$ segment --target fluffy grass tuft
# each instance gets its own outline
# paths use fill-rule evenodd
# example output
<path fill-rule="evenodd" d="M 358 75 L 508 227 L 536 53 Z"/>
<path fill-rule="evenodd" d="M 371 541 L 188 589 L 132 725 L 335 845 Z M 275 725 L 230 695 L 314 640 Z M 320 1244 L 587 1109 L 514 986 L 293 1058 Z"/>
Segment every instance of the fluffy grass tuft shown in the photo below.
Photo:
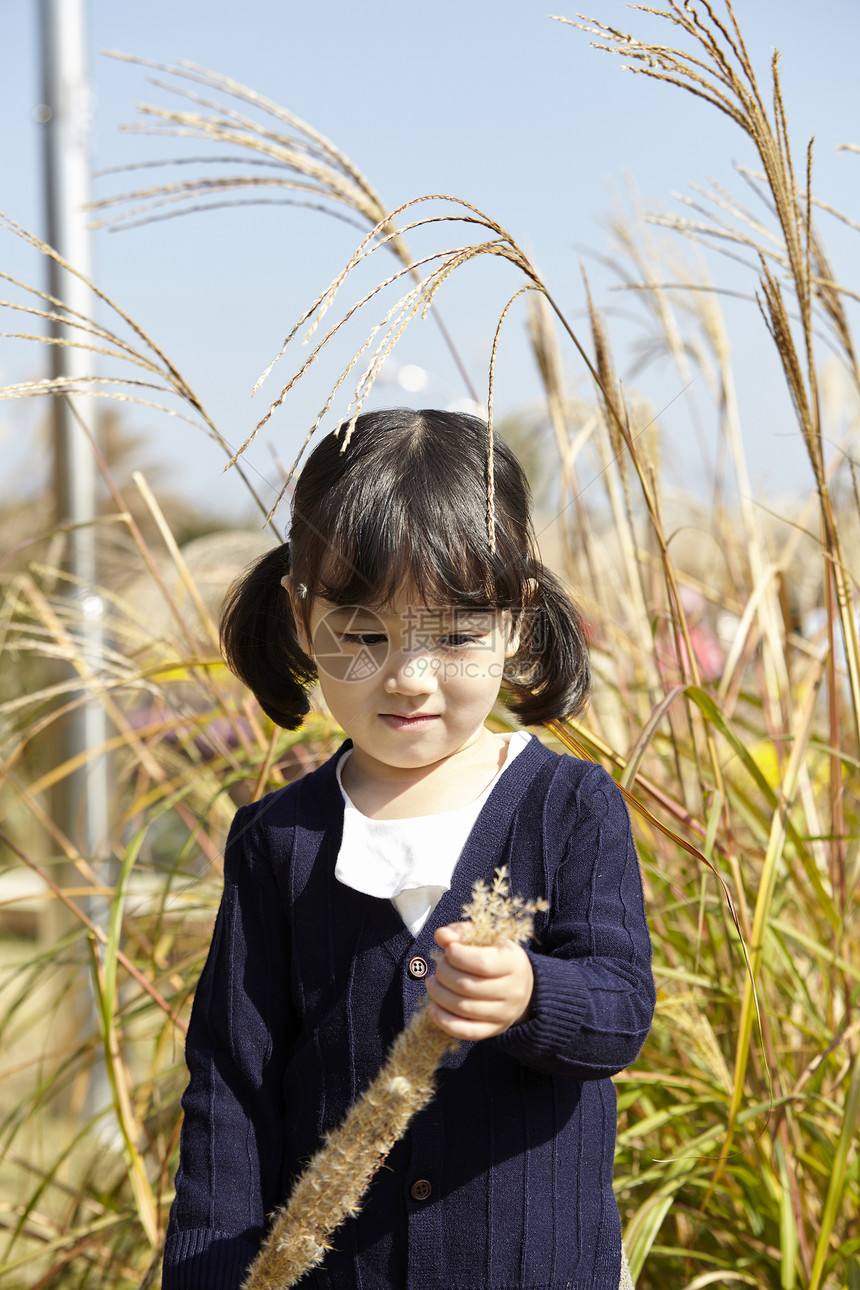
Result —
<path fill-rule="evenodd" d="M 424 1007 L 415 1012 L 404 1031 L 397 1037 L 379 1074 L 351 1107 L 342 1124 L 332 1131 L 296 1182 L 286 1205 L 274 1214 L 268 1236 L 244 1283 L 244 1290 L 283 1290 L 298 1283 L 304 1274 L 323 1260 L 333 1233 L 345 1219 L 359 1212 L 364 1194 L 395 1143 L 404 1135 L 412 1118 L 433 1098 L 437 1068 L 445 1053 L 458 1047 L 460 1042 L 436 1027 Z M 510 896 L 505 867 L 497 871 L 491 887 L 480 881 L 475 884 L 471 901 L 463 909 L 462 943 L 486 946 L 525 941 L 531 936 L 534 912 L 547 906 L 544 901 L 528 902 Z"/>

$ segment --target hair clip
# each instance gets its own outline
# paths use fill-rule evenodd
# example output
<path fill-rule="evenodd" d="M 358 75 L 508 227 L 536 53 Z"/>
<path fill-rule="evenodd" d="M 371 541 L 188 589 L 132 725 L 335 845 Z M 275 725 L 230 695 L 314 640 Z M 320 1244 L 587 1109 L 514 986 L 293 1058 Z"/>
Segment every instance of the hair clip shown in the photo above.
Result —
<path fill-rule="evenodd" d="M 299 599 L 303 599 L 307 597 L 307 587 L 304 583 L 293 584 L 291 576 L 288 572 L 280 580 L 281 585 L 288 593 L 294 590 Z"/>

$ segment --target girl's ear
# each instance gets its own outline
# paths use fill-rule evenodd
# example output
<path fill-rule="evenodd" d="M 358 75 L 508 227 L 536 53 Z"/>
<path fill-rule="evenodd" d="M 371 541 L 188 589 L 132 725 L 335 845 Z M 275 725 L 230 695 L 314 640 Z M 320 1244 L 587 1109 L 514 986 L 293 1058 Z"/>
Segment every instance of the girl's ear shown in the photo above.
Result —
<path fill-rule="evenodd" d="M 287 573 L 280 580 L 281 584 L 289 598 L 296 629 L 297 636 L 300 646 L 305 653 L 312 656 L 311 644 L 309 640 L 305 629 L 304 614 L 304 604 L 307 594 L 307 589 L 304 584 L 294 582 L 291 574 Z"/>

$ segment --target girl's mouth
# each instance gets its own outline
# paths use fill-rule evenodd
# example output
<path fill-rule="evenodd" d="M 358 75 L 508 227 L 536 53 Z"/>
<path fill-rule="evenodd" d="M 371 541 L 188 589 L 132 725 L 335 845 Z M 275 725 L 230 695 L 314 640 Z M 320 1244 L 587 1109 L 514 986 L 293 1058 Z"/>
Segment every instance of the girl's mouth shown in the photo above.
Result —
<path fill-rule="evenodd" d="M 431 723 L 437 719 L 437 714 L 419 714 L 409 715 L 393 713 L 383 713 L 379 716 L 391 729 L 418 729 Z"/>

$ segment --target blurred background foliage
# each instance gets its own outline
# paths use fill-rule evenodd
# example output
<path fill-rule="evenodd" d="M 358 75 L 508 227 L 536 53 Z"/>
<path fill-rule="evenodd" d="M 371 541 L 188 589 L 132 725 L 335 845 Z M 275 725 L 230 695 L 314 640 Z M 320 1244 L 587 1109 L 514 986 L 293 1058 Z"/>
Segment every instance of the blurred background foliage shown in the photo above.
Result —
<path fill-rule="evenodd" d="M 647 1290 L 734 1285 L 839 1290 L 860 1288 L 858 935 L 860 695 L 856 620 L 860 501 L 855 463 L 860 386 L 846 304 L 857 284 L 840 284 L 816 227 L 806 159 L 792 152 L 775 63 L 766 77 L 750 66 L 732 10 L 694 1 L 662 11 L 673 38 L 650 44 L 592 24 L 595 42 L 732 116 L 757 154 L 743 184 L 757 211 L 718 191 L 659 231 L 632 208 L 614 218 L 611 255 L 620 281 L 648 327 L 638 362 L 673 364 L 681 387 L 697 379 L 690 421 L 718 431 L 708 498 L 669 488 L 658 415 L 615 370 L 610 327 L 588 295 L 588 334 L 576 337 L 526 256 L 496 223 L 456 205 L 412 207 L 391 224 L 369 183 L 346 157 L 287 112 L 213 73 L 163 70 L 198 100 L 160 118 L 162 129 L 189 132 L 256 161 L 265 153 L 277 181 L 347 207 L 379 251 L 376 283 L 403 274 L 363 304 L 378 331 L 343 389 L 379 369 L 405 327 L 452 272 L 478 254 L 504 255 L 531 289 L 521 306 L 546 399 L 497 420 L 532 477 L 543 555 L 577 590 L 588 622 L 597 683 L 584 720 L 535 732 L 549 743 L 601 759 L 628 792 L 647 887 L 659 997 L 653 1032 L 637 1065 L 617 1078 L 620 1114 L 616 1185 L 634 1277 Z M 217 609 L 231 578 L 275 539 L 265 528 L 233 532 L 181 500 L 116 410 L 91 398 L 105 488 L 97 523 L 105 635 L 98 659 L 81 649 L 80 604 L 62 571 L 65 534 L 54 526 L 49 494 L 7 505 L 1 515 L 3 608 L 0 612 L 0 1078 L 0 1279 L 9 1287 L 128 1287 L 155 1283 L 176 1162 L 185 1021 L 218 903 L 221 853 L 233 810 L 325 760 L 341 736 L 322 707 L 294 734 L 275 729 L 222 665 L 217 651 Z M 815 482 L 807 498 L 788 508 L 751 493 L 720 293 L 695 242 L 742 252 L 763 318 L 761 345 L 776 345 Z M 83 757 L 85 771 L 108 758 L 112 827 L 94 855 L 57 825 L 51 802 L 80 769 L 61 755 L 63 722 L 90 704 L 106 712 L 108 739 Z M 158 183 L 111 206 L 140 215 L 140 205 L 201 198 L 211 180 L 203 158 L 182 193 Z M 201 404 L 165 364 L 171 391 L 198 417 Z M 432 240 L 413 258 L 410 235 Z"/>

